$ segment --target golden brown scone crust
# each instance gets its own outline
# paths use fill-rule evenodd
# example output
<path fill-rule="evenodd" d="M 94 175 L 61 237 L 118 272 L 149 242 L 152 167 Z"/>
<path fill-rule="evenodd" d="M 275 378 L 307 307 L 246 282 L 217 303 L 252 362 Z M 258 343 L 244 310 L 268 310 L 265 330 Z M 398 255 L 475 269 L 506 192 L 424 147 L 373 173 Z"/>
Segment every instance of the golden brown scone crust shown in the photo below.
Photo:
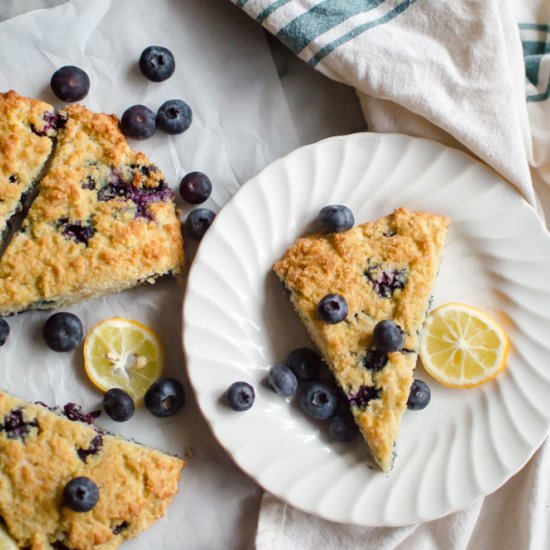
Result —
<path fill-rule="evenodd" d="M 12 90 L 6 93 L 0 93 L 0 237 L 4 237 L 7 230 L 7 224 L 10 219 L 21 207 L 22 196 L 31 190 L 42 168 L 50 155 L 52 147 L 52 138 L 55 134 L 54 128 L 46 121 L 45 116 L 53 116 L 53 107 L 46 103 L 33 99 L 22 97 Z"/>
<path fill-rule="evenodd" d="M 148 161 L 145 155 L 131 150 L 120 130 L 115 116 L 93 113 L 81 106 L 75 105 L 67 108 L 68 121 L 58 133 L 58 141 L 50 169 L 40 184 L 40 191 L 18 233 L 13 238 L 0 262 L 0 316 L 32 308 L 44 309 L 63 306 L 91 297 L 126 289 L 146 281 L 153 282 L 159 275 L 180 273 L 183 262 L 183 242 L 180 225 L 172 194 L 164 182 L 162 172 Z"/>
<path fill-rule="evenodd" d="M 163 516 L 172 498 L 176 494 L 181 470 L 186 465 L 183 460 L 111 435 L 102 435 L 103 444 L 97 453 L 80 458 L 77 451 L 89 449 L 92 441 L 98 434 L 89 424 L 69 420 L 40 405 L 30 404 L 0 391 L 0 515 L 6 523 L 8 532 L 21 548 L 29 547 L 33 550 L 53 549 L 52 543 L 59 541 L 73 550 L 116 549 L 126 538 L 133 538 Z M 83 513 L 73 512 L 62 505 L 62 493 L 67 482 L 78 476 L 88 477 L 98 485 L 100 494 L 98 503 L 91 511 Z M 23 420 L 29 424 L 21 437 L 2 428 L 8 415 L 14 411 L 21 411 Z"/>
<path fill-rule="evenodd" d="M 292 303 L 350 401 L 355 420 L 362 432 L 377 463 L 386 472 L 392 468 L 394 444 L 397 438 L 401 417 L 406 407 L 416 362 L 420 335 L 428 308 L 432 287 L 435 281 L 449 223 L 447 218 L 423 212 L 410 212 L 401 207 L 390 215 L 375 222 L 363 224 L 341 233 L 309 236 L 298 240 L 274 266 L 274 271 L 290 291 Z M 375 325 L 384 319 L 393 319 L 405 332 L 405 353 L 390 353 L 385 367 L 378 371 L 365 368 L 364 361 L 368 349 L 373 347 L 372 336 Z M 347 301 L 349 310 L 347 319 L 337 324 L 326 324 L 319 319 L 316 310 L 319 301 L 325 296 L 333 293 L 342 295 Z M 393 292 L 376 285 L 376 281 L 383 281 L 384 273 L 404 280 L 404 288 L 396 288 Z M 378 394 L 364 406 L 359 406 L 367 388 L 374 388 Z"/>

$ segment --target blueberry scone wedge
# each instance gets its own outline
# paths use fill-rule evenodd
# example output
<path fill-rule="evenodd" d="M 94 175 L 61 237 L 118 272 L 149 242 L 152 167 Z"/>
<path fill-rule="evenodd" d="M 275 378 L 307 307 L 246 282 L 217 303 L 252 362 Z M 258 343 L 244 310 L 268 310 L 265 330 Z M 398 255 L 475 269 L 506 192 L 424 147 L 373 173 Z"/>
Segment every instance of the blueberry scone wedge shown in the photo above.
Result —
<path fill-rule="evenodd" d="M 408 399 L 416 363 L 420 336 L 430 303 L 431 294 L 443 252 L 449 220 L 444 217 L 422 212 L 412 212 L 402 208 L 375 222 L 362 224 L 342 233 L 312 235 L 299 239 L 274 266 L 274 270 L 289 291 L 292 304 L 324 357 L 348 401 L 355 420 L 380 468 L 386 472 L 391 471 L 400 422 Z M 382 320 L 393 320 L 404 333 L 404 345 L 400 351 L 388 353 L 376 349 L 373 342 L 374 327 Z M 339 295 L 347 301 L 348 312 L 344 321 L 334 324 L 325 323 L 318 315 L 317 308 L 320 301 L 329 294 Z"/>
<path fill-rule="evenodd" d="M 67 107 L 65 125 L 57 132 L 57 143 L 49 170 L 40 183 L 39 191 L 20 229 L 13 237 L 0 261 L 0 316 L 31 309 L 47 309 L 63 306 L 96 296 L 123 290 L 145 282 L 153 282 L 160 276 L 180 273 L 183 261 L 183 245 L 180 224 L 175 206 L 173 193 L 169 188 L 160 169 L 149 162 L 145 155 L 131 150 L 119 129 L 116 117 L 92 112 L 81 106 Z"/>
<path fill-rule="evenodd" d="M 63 115 L 54 115 L 52 106 L 41 101 L 20 96 L 14 90 L 0 94 L 0 247 L 8 234 L 9 226 L 14 218 L 23 207 L 26 198 L 33 189 L 50 155 L 57 128 L 63 125 L 65 120 Z"/>
<path fill-rule="evenodd" d="M 93 424 L 90 415 L 83 415 L 75 404 L 68 404 L 60 412 L 40 404 L 27 403 L 0 390 L 0 517 L 10 536 L 20 548 L 41 549 L 75 549 L 84 550 L 116 548 L 126 539 L 135 537 L 163 516 L 171 500 L 177 492 L 181 471 L 185 464 L 183 460 L 103 432 Z M 74 478 L 86 479 L 97 487 L 96 497 L 87 510 L 78 509 L 64 497 L 65 488 Z"/>

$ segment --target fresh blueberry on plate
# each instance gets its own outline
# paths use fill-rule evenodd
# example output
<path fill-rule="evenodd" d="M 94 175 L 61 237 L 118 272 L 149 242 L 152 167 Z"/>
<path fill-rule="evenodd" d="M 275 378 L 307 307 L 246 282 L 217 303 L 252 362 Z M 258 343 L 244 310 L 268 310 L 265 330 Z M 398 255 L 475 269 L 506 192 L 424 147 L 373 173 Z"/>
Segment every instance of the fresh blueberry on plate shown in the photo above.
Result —
<path fill-rule="evenodd" d="M 309 382 L 302 390 L 300 396 L 300 405 L 303 411 L 308 415 L 318 420 L 325 420 L 332 417 L 338 405 L 339 400 L 337 391 L 333 386 L 320 382 Z"/>
<path fill-rule="evenodd" d="M 185 230 L 188 236 L 195 240 L 200 241 L 214 220 L 216 214 L 211 210 L 207 208 L 198 208 L 191 211 L 188 216 L 185 223 Z"/>
<path fill-rule="evenodd" d="M 225 394 L 228 405 L 235 411 L 240 412 L 250 409 L 254 403 L 255 399 L 255 392 L 253 387 L 247 383 L 242 381 L 238 381 L 231 384 Z"/>
<path fill-rule="evenodd" d="M 76 315 L 66 312 L 60 312 L 51 316 L 46 322 L 43 328 L 43 336 L 47 345 L 53 350 L 59 352 L 65 352 L 74 350 L 81 342 L 83 337 L 83 327 L 81 321 Z"/>
<path fill-rule="evenodd" d="M 324 231 L 330 233 L 346 231 L 353 227 L 355 220 L 352 212 L 348 207 L 341 205 L 330 205 L 325 207 L 319 212 L 318 219 L 320 224 Z"/>
<path fill-rule="evenodd" d="M 318 303 L 317 312 L 320 319 L 328 324 L 336 324 L 342 321 L 347 317 L 348 311 L 348 304 L 343 296 L 335 294 L 328 294 Z"/>
<path fill-rule="evenodd" d="M 0 346 L 4 345 L 8 337 L 10 332 L 10 328 L 9 325 L 5 319 L 1 318 L 0 319 Z"/>
<path fill-rule="evenodd" d="M 74 66 L 64 66 L 57 70 L 51 77 L 50 85 L 53 92 L 60 100 L 67 102 L 73 102 L 82 100 L 88 94 L 90 86 L 90 81 L 86 72 L 79 68 Z"/>
<path fill-rule="evenodd" d="M 407 407 L 411 410 L 421 410 L 425 408 L 429 403 L 431 399 L 431 391 L 428 385 L 424 381 L 415 379 L 411 387 L 409 397 L 407 403 Z"/>
<path fill-rule="evenodd" d="M 404 345 L 404 333 L 400 326 L 391 320 L 383 320 L 376 325 L 373 332 L 373 342 L 378 351 L 393 352 L 400 351 Z"/>
<path fill-rule="evenodd" d="M 92 480 L 83 476 L 82 476 L 71 479 L 65 486 L 63 492 L 63 502 L 66 507 L 76 512 L 87 512 L 93 509 L 96 505 L 99 499 L 99 488 Z"/>
<path fill-rule="evenodd" d="M 279 365 L 271 368 L 268 375 L 268 382 L 271 388 L 281 397 L 289 397 L 295 394 L 298 387 L 298 381 L 293 371 L 285 365 Z"/>
<path fill-rule="evenodd" d="M 183 386 L 178 380 L 171 378 L 160 378 L 151 385 L 144 397 L 144 404 L 151 414 L 158 417 L 166 417 L 174 415 L 185 403 L 185 395 Z"/>
<path fill-rule="evenodd" d="M 123 390 L 119 388 L 112 388 L 105 393 L 103 399 L 103 407 L 107 415 L 113 420 L 117 422 L 124 422 L 130 419 L 134 415 L 135 409 L 135 405 L 131 396 Z"/>
<path fill-rule="evenodd" d="M 184 176 L 180 183 L 179 191 L 183 200 L 191 204 L 200 204 L 206 201 L 210 197 L 212 190 L 212 185 L 211 181 L 206 174 L 198 171 L 194 171 Z"/>
<path fill-rule="evenodd" d="M 150 109 L 142 105 L 135 105 L 128 108 L 123 114 L 120 122 L 120 126 L 123 134 L 131 139 L 140 140 L 144 140 L 149 138 L 155 133 L 156 127 L 156 116 Z"/>
<path fill-rule="evenodd" d="M 290 353 L 287 359 L 286 364 L 294 373 L 298 379 L 306 381 L 314 379 L 320 373 L 323 363 L 321 357 L 314 350 L 307 348 L 299 348 Z"/>
<path fill-rule="evenodd" d="M 162 104 L 157 113 L 157 124 L 160 129 L 171 135 L 175 135 L 183 133 L 190 127 L 192 120 L 192 111 L 188 104 L 181 100 L 173 99 L 174 100 L 169 100 Z"/>
<path fill-rule="evenodd" d="M 332 438 L 341 442 L 351 442 L 358 436 L 358 429 L 353 419 L 352 415 L 344 413 L 345 414 L 338 414 L 334 416 L 329 420 L 328 431 Z"/>
<path fill-rule="evenodd" d="M 158 46 L 149 46 L 142 51 L 139 61 L 139 66 L 142 73 L 145 77 L 154 82 L 161 82 L 171 77 L 175 70 L 175 60 L 171 51 L 164 47 Z"/>

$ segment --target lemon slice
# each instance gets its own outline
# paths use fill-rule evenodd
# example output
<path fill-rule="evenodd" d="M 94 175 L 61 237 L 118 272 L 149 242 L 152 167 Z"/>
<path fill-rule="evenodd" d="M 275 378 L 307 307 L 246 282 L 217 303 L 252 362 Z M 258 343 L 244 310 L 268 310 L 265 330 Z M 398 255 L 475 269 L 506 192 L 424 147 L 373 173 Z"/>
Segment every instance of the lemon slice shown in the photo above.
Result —
<path fill-rule="evenodd" d="M 420 347 L 420 354 L 423 365 L 430 375 L 446 386 L 458 388 L 470 388 L 478 386 L 492 379 L 504 368 L 509 346 L 508 339 L 503 329 L 490 317 L 479 309 L 460 303 L 447 303 L 433 310 L 426 320 L 424 333 Z"/>
<path fill-rule="evenodd" d="M 102 321 L 93 326 L 87 335 L 84 344 L 84 363 L 87 376 L 94 385 L 103 391 L 107 391 L 113 388 L 120 388 L 126 391 L 134 400 L 136 404 L 140 404 L 144 395 L 153 382 L 159 378 L 163 370 L 164 360 L 164 354 L 161 342 L 157 335 L 147 327 L 138 322 L 122 318 L 110 318 Z"/>
<path fill-rule="evenodd" d="M 18 547 L 13 540 L 8 534 L 2 524 L 0 524 L 0 550 L 18 550 Z"/>

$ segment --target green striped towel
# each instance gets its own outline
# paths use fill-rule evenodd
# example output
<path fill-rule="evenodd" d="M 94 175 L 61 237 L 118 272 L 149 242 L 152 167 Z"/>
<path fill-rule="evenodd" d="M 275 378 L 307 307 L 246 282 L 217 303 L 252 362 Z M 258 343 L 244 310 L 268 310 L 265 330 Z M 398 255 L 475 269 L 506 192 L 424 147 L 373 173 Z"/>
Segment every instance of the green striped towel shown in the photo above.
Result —
<path fill-rule="evenodd" d="M 381 132 L 400 132 L 427 137 L 467 150 L 490 165 L 503 176 L 515 184 L 531 202 L 535 201 L 529 164 L 532 159 L 531 134 L 525 99 L 525 74 L 522 48 L 514 12 L 509 1 L 489 0 L 299 0 L 232 0 L 235 4 L 276 36 L 304 61 L 328 76 L 356 88 L 370 129 Z"/>

